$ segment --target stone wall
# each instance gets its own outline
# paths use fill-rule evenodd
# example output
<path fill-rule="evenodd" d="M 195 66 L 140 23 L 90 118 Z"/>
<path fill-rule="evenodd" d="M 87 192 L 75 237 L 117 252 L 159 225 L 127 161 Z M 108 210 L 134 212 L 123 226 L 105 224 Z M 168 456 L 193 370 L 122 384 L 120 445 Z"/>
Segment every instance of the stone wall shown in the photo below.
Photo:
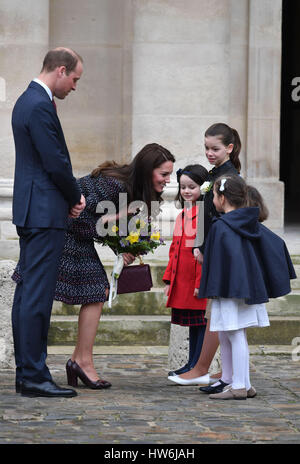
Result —
<path fill-rule="evenodd" d="M 11 322 L 11 311 L 13 300 L 15 285 L 11 278 L 12 273 L 15 267 L 15 262 L 10 260 L 1 260 L 0 263 L 0 368 L 10 368 L 14 367 L 13 344 Z"/>
<path fill-rule="evenodd" d="M 14 151 L 10 122 L 12 107 L 17 97 L 39 72 L 43 56 L 48 48 L 60 45 L 70 46 L 80 53 L 84 60 L 84 72 L 75 92 L 62 102 L 58 101 L 58 110 L 70 151 L 75 174 L 79 176 L 87 173 L 105 159 L 128 160 L 146 143 L 156 141 L 171 149 L 177 160 L 175 169 L 191 162 L 199 162 L 209 167 L 204 155 L 203 136 L 205 129 L 214 122 L 223 121 L 238 129 L 242 140 L 242 175 L 262 190 L 270 210 L 269 226 L 276 229 L 283 227 L 283 185 L 279 180 L 279 145 L 281 46 L 281 0 L 216 0 L 209 2 L 203 0 L 87 0 L 84 4 L 79 0 L 42 0 L 38 3 L 30 0 L 21 5 L 17 0 L 7 0 L 1 3 L 1 27 L 0 60 L 1 78 L 5 85 L 5 99 L 0 98 L 0 139 L 2 154 L 0 178 L 5 181 L 13 179 Z"/>

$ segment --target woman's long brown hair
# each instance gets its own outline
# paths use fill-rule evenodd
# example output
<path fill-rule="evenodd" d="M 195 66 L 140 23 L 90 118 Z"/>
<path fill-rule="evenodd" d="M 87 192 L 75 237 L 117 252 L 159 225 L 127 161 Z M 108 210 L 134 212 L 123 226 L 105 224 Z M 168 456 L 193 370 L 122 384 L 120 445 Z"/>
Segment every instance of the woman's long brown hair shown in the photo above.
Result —
<path fill-rule="evenodd" d="M 113 161 L 106 161 L 91 172 L 91 177 L 97 177 L 100 175 L 114 177 L 124 183 L 127 192 L 129 197 L 129 202 L 139 200 L 146 203 L 149 213 L 151 210 L 151 201 L 162 202 L 161 193 L 156 192 L 153 188 L 152 179 L 152 174 L 153 170 L 162 164 L 167 161 L 175 162 L 175 158 L 169 150 L 156 143 L 152 143 L 144 146 L 136 156 L 135 156 L 130 164 L 121 165 Z"/>

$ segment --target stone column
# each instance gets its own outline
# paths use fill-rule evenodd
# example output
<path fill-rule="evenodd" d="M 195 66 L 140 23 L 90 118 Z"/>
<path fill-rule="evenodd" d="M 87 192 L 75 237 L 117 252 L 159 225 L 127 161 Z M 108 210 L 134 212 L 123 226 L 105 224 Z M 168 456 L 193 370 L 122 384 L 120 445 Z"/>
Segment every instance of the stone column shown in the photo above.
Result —
<path fill-rule="evenodd" d="M 12 189 L 14 170 L 14 145 L 11 124 L 11 113 L 16 100 L 27 87 L 31 80 L 39 74 L 44 56 L 48 48 L 49 23 L 49 0 L 41 0 L 37 2 L 33 0 L 22 2 L 15 0 L 2 0 L 0 8 L 0 27 L 1 31 L 0 54 L 0 133 L 1 155 L 0 190 L 0 258 L 16 259 L 18 252 L 18 242 L 14 240 L 16 236 L 15 229 L 11 224 L 11 209 Z"/>
<path fill-rule="evenodd" d="M 228 45 L 230 6 L 228 1 L 221 0 L 210 2 L 203 0 L 175 0 L 171 2 L 166 0 L 139 0 L 133 2 L 134 26 L 133 61 L 133 99 L 132 132 L 133 154 L 149 142 L 157 142 L 167 147 L 175 156 L 177 161 L 175 169 L 191 163 L 201 163 L 208 167 L 207 161 L 204 155 L 204 132 L 210 124 L 220 121 L 227 120 L 229 104 L 229 88 Z"/>
<path fill-rule="evenodd" d="M 132 60 L 131 55 L 132 33 L 132 23 L 131 0 L 89 0 L 84 3 L 80 0 L 50 0 L 50 48 L 62 45 L 72 48 L 82 56 L 84 63 L 83 73 L 79 82 L 75 93 L 62 102 L 58 101 L 57 106 L 72 162 L 74 174 L 79 177 L 88 174 L 94 168 L 106 160 L 114 160 L 118 162 L 125 162 L 129 160 L 131 155 L 131 120 Z"/>
<path fill-rule="evenodd" d="M 250 0 L 249 7 L 249 51 L 248 74 L 248 111 L 247 134 L 247 156 L 246 173 L 248 183 L 256 186 L 262 194 L 270 211 L 270 215 L 266 224 L 273 229 L 282 229 L 284 222 L 284 185 L 279 179 L 279 169 L 280 155 L 279 151 L 280 133 L 280 105 L 281 71 L 281 0 Z"/>
<path fill-rule="evenodd" d="M 133 155 L 147 143 L 156 142 L 168 148 L 177 157 L 174 171 L 188 164 L 199 163 L 210 168 L 204 154 L 204 132 L 212 123 L 227 121 L 231 110 L 237 123 L 244 128 L 243 108 L 238 97 L 234 98 L 234 106 L 231 100 L 236 87 L 244 89 L 245 75 L 242 75 L 242 82 L 237 82 L 244 69 L 239 69 L 238 78 L 235 74 L 238 67 L 237 61 L 245 48 L 245 39 L 236 39 L 236 47 L 232 47 L 233 63 L 229 58 L 231 30 L 231 2 L 222 0 L 211 2 L 204 0 L 175 0 L 171 2 L 166 0 L 138 0 L 133 2 L 134 25 L 132 131 Z M 171 325 L 169 356 L 170 369 L 185 363 L 188 330 L 184 328 Z M 163 229 L 167 229 L 167 222 L 177 216 L 179 211 L 174 209 L 173 201 L 177 188 L 176 175 L 165 193 L 166 203 L 163 207 Z M 235 24 L 235 31 L 241 34 L 240 30 L 243 26 L 242 20 L 240 24 Z M 244 9 L 238 6 L 238 10 L 243 19 L 245 14 Z M 242 5 L 245 10 L 245 2 L 241 1 Z M 231 88 L 231 78 L 234 82 Z"/>
<path fill-rule="evenodd" d="M 242 146 L 240 157 L 242 168 L 241 174 L 244 176 L 246 172 L 247 124 L 248 90 L 248 56 L 249 20 L 249 0 L 230 0 L 229 33 L 228 61 L 229 69 L 229 97 L 228 118 L 224 121 L 237 130 L 241 138 Z"/>

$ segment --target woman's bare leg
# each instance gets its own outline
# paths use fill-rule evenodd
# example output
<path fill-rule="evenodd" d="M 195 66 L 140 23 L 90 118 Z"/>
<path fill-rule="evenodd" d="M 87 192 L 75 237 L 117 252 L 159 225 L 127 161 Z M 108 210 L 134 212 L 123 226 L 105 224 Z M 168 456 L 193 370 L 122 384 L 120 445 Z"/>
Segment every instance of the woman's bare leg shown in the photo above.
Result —
<path fill-rule="evenodd" d="M 201 353 L 199 358 L 194 368 L 189 371 L 185 373 L 180 375 L 181 378 L 188 379 L 199 377 L 208 373 L 208 370 L 210 366 L 216 352 L 218 348 L 219 344 L 218 332 L 212 332 L 208 329 L 210 329 L 210 321 L 208 318 L 203 343 Z M 211 376 L 218 378 L 222 375 L 218 374 L 215 376 Z"/>
<path fill-rule="evenodd" d="M 93 347 L 103 306 L 104 302 L 97 302 L 99 303 L 94 303 L 83 305 L 80 310 L 78 322 L 78 329 L 77 342 L 71 359 L 77 362 L 82 369 L 89 378 L 90 380 L 95 381 L 99 379 L 99 376 L 94 368 L 93 357 Z"/>

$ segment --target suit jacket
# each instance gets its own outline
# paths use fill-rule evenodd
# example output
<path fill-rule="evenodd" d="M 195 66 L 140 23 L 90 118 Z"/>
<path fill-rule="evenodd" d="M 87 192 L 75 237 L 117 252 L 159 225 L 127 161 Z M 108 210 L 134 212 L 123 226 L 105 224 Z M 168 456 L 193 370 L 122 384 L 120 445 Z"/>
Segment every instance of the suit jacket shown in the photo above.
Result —
<path fill-rule="evenodd" d="M 183 309 L 206 309 L 206 299 L 201 300 L 193 295 L 195 288 L 199 288 L 201 276 L 201 265 L 194 257 L 191 251 L 195 236 L 197 220 L 197 206 L 189 210 L 183 210 L 178 216 L 176 220 L 173 237 L 169 252 L 169 261 L 163 276 L 163 281 L 170 284 L 169 294 L 166 306 Z"/>
<path fill-rule="evenodd" d="M 12 125 L 15 144 L 16 156 L 13 201 L 13 222 L 16 226 L 33 228 L 37 227 L 44 228 L 66 228 L 68 215 L 70 208 L 80 201 L 81 194 L 72 170 L 71 162 L 61 126 L 54 107 L 45 89 L 33 80 L 27 89 L 19 98 L 14 107 L 12 115 Z"/>
<path fill-rule="evenodd" d="M 271 298 L 275 298 L 287 294 L 291 291 L 290 280 L 297 277 L 285 243 L 280 237 L 258 222 L 259 208 L 240 208 L 225 214 L 219 218 L 215 219 L 209 232 L 206 243 L 202 271 L 202 275 L 199 292 L 199 297 L 216 297 L 245 299 L 245 304 L 254 304 L 265 303 Z"/>

